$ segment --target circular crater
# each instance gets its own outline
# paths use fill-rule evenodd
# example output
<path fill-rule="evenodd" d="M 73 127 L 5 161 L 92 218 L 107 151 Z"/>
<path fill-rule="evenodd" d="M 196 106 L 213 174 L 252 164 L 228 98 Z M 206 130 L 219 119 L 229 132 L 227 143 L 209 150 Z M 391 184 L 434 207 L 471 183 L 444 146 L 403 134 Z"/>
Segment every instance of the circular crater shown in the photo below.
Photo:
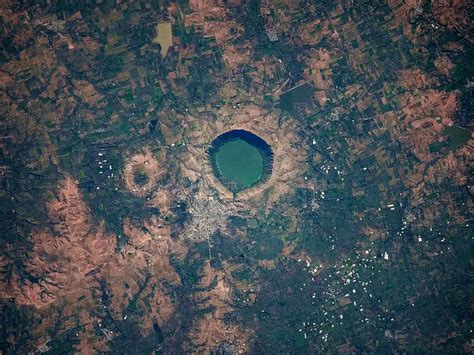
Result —
<path fill-rule="evenodd" d="M 252 133 L 244 130 L 231 130 L 220 135 L 212 141 L 208 152 L 213 172 L 219 181 L 230 191 L 234 194 L 259 184 L 266 181 L 272 173 L 273 159 L 273 153 L 271 148 L 263 139 Z"/>
<path fill-rule="evenodd" d="M 154 191 L 157 185 L 157 183 L 165 172 L 164 166 L 161 162 L 165 160 L 163 152 L 152 152 L 149 147 L 143 147 L 139 152 L 128 155 L 124 158 L 125 162 L 125 165 L 122 172 L 124 187 L 136 196 L 144 196 Z"/>

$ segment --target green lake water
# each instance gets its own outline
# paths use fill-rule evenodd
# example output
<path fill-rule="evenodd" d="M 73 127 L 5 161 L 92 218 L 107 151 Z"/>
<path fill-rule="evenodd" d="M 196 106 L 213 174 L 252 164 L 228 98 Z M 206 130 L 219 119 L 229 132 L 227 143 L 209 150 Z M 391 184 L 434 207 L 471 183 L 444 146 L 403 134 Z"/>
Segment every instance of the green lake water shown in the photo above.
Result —
<path fill-rule="evenodd" d="M 245 188 L 254 184 L 262 177 L 264 166 L 264 160 L 262 155 L 258 149 L 242 139 L 235 139 L 224 143 L 216 152 L 216 160 L 217 166 L 222 176 L 227 179 L 235 182 L 239 185 Z"/>

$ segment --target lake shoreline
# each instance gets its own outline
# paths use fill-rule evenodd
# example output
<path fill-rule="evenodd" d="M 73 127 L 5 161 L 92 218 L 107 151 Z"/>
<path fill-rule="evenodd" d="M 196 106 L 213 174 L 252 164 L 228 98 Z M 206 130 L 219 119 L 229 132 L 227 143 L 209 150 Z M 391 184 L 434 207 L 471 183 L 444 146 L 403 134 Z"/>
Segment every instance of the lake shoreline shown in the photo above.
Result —
<path fill-rule="evenodd" d="M 236 129 L 224 133 L 220 135 L 211 143 L 207 153 L 215 176 L 225 187 L 235 195 L 236 193 L 263 183 L 267 181 L 272 172 L 273 164 L 273 152 L 269 144 L 264 141 L 263 139 L 252 133 L 241 129 Z M 220 168 L 217 159 L 216 160 L 219 151 L 224 145 L 237 140 L 242 140 L 251 146 L 257 149 L 263 160 L 262 167 L 262 171 L 259 178 L 255 182 L 248 185 L 240 185 L 225 177 Z"/>

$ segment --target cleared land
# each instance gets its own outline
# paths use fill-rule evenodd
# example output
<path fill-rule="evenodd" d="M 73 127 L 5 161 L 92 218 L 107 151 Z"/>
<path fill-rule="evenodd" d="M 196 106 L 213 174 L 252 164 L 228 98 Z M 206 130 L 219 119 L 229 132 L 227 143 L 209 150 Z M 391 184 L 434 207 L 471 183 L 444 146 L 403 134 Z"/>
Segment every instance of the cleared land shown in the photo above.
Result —
<path fill-rule="evenodd" d="M 158 23 L 156 27 L 157 36 L 156 36 L 154 42 L 160 44 L 161 48 L 161 56 L 165 58 L 167 54 L 169 49 L 172 45 L 172 24 L 168 22 L 163 22 L 165 23 Z"/>

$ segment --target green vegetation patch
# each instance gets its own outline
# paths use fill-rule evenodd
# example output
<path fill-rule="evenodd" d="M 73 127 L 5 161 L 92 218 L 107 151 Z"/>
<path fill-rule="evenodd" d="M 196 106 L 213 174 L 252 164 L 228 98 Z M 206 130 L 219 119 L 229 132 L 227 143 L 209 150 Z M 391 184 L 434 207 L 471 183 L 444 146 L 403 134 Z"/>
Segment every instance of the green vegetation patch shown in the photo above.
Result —
<path fill-rule="evenodd" d="M 134 181 L 137 185 L 142 186 L 146 185 L 149 181 L 149 177 L 148 176 L 145 172 L 141 170 L 137 170 L 134 174 Z"/>
<path fill-rule="evenodd" d="M 445 124 L 443 133 L 448 136 L 448 144 L 449 148 L 453 150 L 466 143 L 471 137 L 471 132 L 465 129 L 455 126 L 446 126 Z"/>

